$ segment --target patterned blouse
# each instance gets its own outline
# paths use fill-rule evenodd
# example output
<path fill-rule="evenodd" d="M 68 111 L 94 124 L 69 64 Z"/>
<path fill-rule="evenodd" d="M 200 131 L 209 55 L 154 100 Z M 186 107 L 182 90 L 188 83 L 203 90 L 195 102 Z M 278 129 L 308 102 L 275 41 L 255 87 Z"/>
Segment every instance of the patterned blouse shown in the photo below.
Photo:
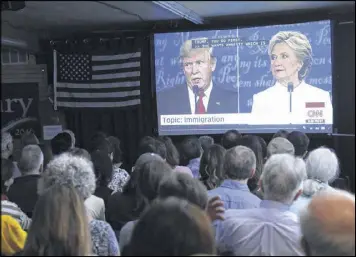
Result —
<path fill-rule="evenodd" d="M 112 178 L 111 182 L 108 184 L 108 188 L 112 189 L 113 190 L 112 194 L 118 191 L 122 193 L 123 189 L 124 186 L 130 178 L 130 176 L 126 170 L 120 168 L 118 163 L 113 166 L 113 171 Z"/>
<path fill-rule="evenodd" d="M 106 222 L 98 220 L 92 219 L 89 224 L 92 242 L 92 250 L 93 254 L 100 256 L 119 256 L 120 253 L 119 248 L 118 242 L 115 234 L 113 230 L 110 225 Z"/>

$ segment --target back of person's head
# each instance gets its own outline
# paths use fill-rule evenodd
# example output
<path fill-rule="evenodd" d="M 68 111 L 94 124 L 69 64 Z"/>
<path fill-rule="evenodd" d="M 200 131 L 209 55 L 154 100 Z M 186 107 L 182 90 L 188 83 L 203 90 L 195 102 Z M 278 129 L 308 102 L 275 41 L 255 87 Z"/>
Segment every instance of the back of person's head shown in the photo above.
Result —
<path fill-rule="evenodd" d="M 227 150 L 234 147 L 238 145 L 238 140 L 241 136 L 241 134 L 236 130 L 229 130 L 223 134 L 221 141 L 221 145 Z"/>
<path fill-rule="evenodd" d="M 12 155 L 13 151 L 13 139 L 12 135 L 8 132 L 2 132 L 1 137 L 1 158 L 7 159 L 8 158 Z"/>
<path fill-rule="evenodd" d="M 46 192 L 40 196 L 36 204 L 30 228 L 24 249 L 23 256 L 83 256 L 91 254 L 91 242 L 87 215 L 83 199 L 78 194 L 76 189 L 67 185 L 55 184 L 46 190 Z"/>
<path fill-rule="evenodd" d="M 163 136 L 158 138 L 158 140 L 159 140 L 165 144 L 166 150 L 166 162 L 173 168 L 179 165 L 179 157 L 180 159 L 179 153 L 176 147 L 173 143 L 170 137 L 166 136 Z"/>
<path fill-rule="evenodd" d="M 282 130 L 277 131 L 273 136 L 272 139 L 279 137 L 286 138 L 288 137 L 289 133 L 288 131 L 282 129 Z"/>
<path fill-rule="evenodd" d="M 82 148 L 79 148 L 76 147 L 72 148 L 67 152 L 73 155 L 74 156 L 83 157 L 89 159 L 87 160 L 91 160 L 91 156 L 88 151 Z"/>
<path fill-rule="evenodd" d="M 44 159 L 44 156 L 41 149 L 38 145 L 26 145 L 22 150 L 20 160 L 18 164 L 18 167 L 22 174 L 25 175 L 31 173 L 38 173 L 42 172 Z"/>
<path fill-rule="evenodd" d="M 147 162 L 134 171 L 137 172 L 137 195 L 141 197 L 142 200 L 144 200 L 145 204 L 149 204 L 151 202 L 157 197 L 159 185 L 164 176 L 169 175 L 172 171 L 171 167 L 167 163 L 163 161 L 157 160 L 152 160 L 154 161 Z"/>
<path fill-rule="evenodd" d="M 116 137 L 112 136 L 109 136 L 107 139 L 110 144 L 112 149 L 113 149 L 113 162 L 114 164 L 118 164 L 122 162 L 122 155 L 121 144 L 120 140 Z"/>
<path fill-rule="evenodd" d="M 88 198 L 94 193 L 96 186 L 96 181 L 92 162 L 87 159 L 83 157 L 75 156 L 69 153 L 64 153 L 55 157 L 49 162 L 38 183 L 38 191 L 39 195 L 43 193 L 50 187 L 56 184 L 67 186 L 73 186 L 78 192 L 78 193 L 84 200 Z"/>
<path fill-rule="evenodd" d="M 147 256 L 187 256 L 200 253 L 215 254 L 216 252 L 214 238 L 210 220 L 204 211 L 198 207 L 184 200 L 173 198 L 169 198 L 164 200 L 155 202 L 149 210 L 144 213 L 134 228 L 129 247 L 129 255 L 134 256 L 146 255 Z"/>
<path fill-rule="evenodd" d="M 275 154 L 270 157 L 265 164 L 263 170 L 261 177 L 261 188 L 263 192 L 265 200 L 275 201 L 290 205 L 300 194 L 302 190 L 302 182 L 306 175 L 306 171 L 305 162 L 301 159 L 292 155 L 288 154 Z"/>
<path fill-rule="evenodd" d="M 219 186 L 224 179 L 224 171 L 223 167 L 224 163 L 224 159 L 226 151 L 222 146 L 217 144 L 213 144 L 204 151 L 200 161 L 200 165 L 199 172 L 201 176 L 201 180 L 209 190 L 213 189 Z"/>
<path fill-rule="evenodd" d="M 138 151 L 140 156 L 145 153 L 154 153 L 159 155 L 164 159 L 166 159 L 167 155 L 167 150 L 165 145 L 166 144 L 152 137 L 147 136 L 143 138 L 142 138 L 140 142 Z"/>
<path fill-rule="evenodd" d="M 302 236 L 302 244 L 307 256 L 355 256 L 355 196 L 345 191 L 337 190 L 330 191 L 322 191 L 313 197 L 307 208 L 303 209 L 300 214 L 300 220 Z"/>
<path fill-rule="evenodd" d="M 203 151 L 205 151 L 211 146 L 214 144 L 214 139 L 212 137 L 208 136 L 201 136 L 200 135 L 199 140 L 201 144 L 201 148 L 202 146 Z"/>
<path fill-rule="evenodd" d="M 4 256 L 12 256 L 15 254 L 17 254 L 23 250 L 27 236 L 27 234 L 21 227 L 19 223 L 16 219 L 11 216 L 7 215 L 1 215 L 1 255 Z"/>
<path fill-rule="evenodd" d="M 102 186 L 107 186 L 110 182 L 112 178 L 113 168 L 111 160 L 107 153 L 103 151 L 98 150 L 91 153 L 91 160 L 94 166 L 94 171 L 97 181 L 97 185 Z"/>
<path fill-rule="evenodd" d="M 14 166 L 13 162 L 7 159 L 1 159 L 1 193 L 5 195 L 10 185 L 12 184 L 13 180 L 13 174 Z"/>
<path fill-rule="evenodd" d="M 226 178 L 234 180 L 246 180 L 254 176 L 256 168 L 256 158 L 254 152 L 250 148 L 243 146 L 237 146 L 226 151 L 224 161 L 224 165 L 223 165 Z"/>
<path fill-rule="evenodd" d="M 28 145 L 38 145 L 39 143 L 39 141 L 37 137 L 34 133 L 30 132 L 25 132 L 21 137 L 21 143 L 22 147 L 24 147 Z"/>
<path fill-rule="evenodd" d="M 72 146 L 70 134 L 66 133 L 63 132 L 58 134 L 53 138 L 51 140 L 51 146 L 53 155 L 58 155 L 64 152 L 66 152 L 70 150 Z"/>
<path fill-rule="evenodd" d="M 329 184 L 338 176 L 339 172 L 339 164 L 338 159 L 335 153 L 329 149 L 324 147 L 320 147 L 310 152 L 306 160 L 306 164 L 307 178 L 303 183 L 303 195 L 311 196 L 315 193 L 323 189 L 327 189 Z"/>
<path fill-rule="evenodd" d="M 95 133 L 93 133 L 95 134 L 91 137 L 89 147 L 89 152 L 94 152 L 92 151 L 100 150 L 108 152 L 108 154 L 110 154 L 112 153 L 112 149 L 110 144 L 107 139 L 107 135 L 103 132 L 99 131 Z"/>
<path fill-rule="evenodd" d="M 184 139 L 180 145 L 180 153 L 181 161 L 183 165 L 187 165 L 191 159 L 199 158 L 201 156 L 202 150 L 200 142 L 198 138 L 194 136 L 189 136 L 185 138 Z"/>
<path fill-rule="evenodd" d="M 256 159 L 256 167 L 255 176 L 256 176 L 258 180 L 262 172 L 263 164 L 263 154 L 261 145 L 260 141 L 257 136 L 253 135 L 245 135 L 238 140 L 238 145 L 244 146 L 249 148 L 254 152 Z"/>
<path fill-rule="evenodd" d="M 202 183 L 198 180 L 185 173 L 174 172 L 168 176 L 165 176 L 160 183 L 158 193 L 158 199 L 164 199 L 170 197 L 175 197 L 186 200 L 193 204 L 197 205 L 199 207 L 203 210 L 205 210 L 207 206 L 208 200 L 208 195 L 207 190 Z"/>
<path fill-rule="evenodd" d="M 76 140 L 74 132 L 68 129 L 64 130 L 63 129 L 63 133 L 68 133 L 70 135 L 71 139 L 71 147 L 74 148 L 75 146 Z"/>
<path fill-rule="evenodd" d="M 294 147 L 292 143 L 288 140 L 284 138 L 280 137 L 276 137 L 270 141 L 267 147 L 267 156 L 268 158 L 275 154 L 289 154 L 294 155 L 295 153 Z"/>
<path fill-rule="evenodd" d="M 293 144 L 295 151 L 295 155 L 299 157 L 304 157 L 306 154 L 307 153 L 310 141 L 308 137 L 305 133 L 298 131 L 292 131 L 287 137 L 287 139 Z"/>

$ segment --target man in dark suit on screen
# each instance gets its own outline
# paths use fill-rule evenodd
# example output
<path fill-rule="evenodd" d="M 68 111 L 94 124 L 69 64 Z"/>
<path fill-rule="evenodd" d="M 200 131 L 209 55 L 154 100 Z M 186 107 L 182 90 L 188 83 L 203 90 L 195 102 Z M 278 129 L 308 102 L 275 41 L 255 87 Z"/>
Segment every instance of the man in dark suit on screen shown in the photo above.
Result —
<path fill-rule="evenodd" d="M 218 86 L 213 84 L 212 79 L 212 74 L 216 67 L 216 59 L 213 55 L 213 50 L 211 47 L 207 48 L 193 48 L 192 39 L 184 42 L 180 50 L 180 59 L 184 73 L 186 77 L 186 85 L 180 85 L 157 94 L 158 106 L 158 112 L 162 115 L 198 114 L 213 114 L 238 113 L 238 100 L 237 91 L 231 91 L 225 90 Z"/>

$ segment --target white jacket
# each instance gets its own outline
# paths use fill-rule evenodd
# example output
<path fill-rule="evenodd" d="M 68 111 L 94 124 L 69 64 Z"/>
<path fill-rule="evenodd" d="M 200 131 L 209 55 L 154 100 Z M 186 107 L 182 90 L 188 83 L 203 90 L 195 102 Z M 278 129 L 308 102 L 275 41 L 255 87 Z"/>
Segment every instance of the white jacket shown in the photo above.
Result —
<path fill-rule="evenodd" d="M 333 112 L 331 100 L 329 92 L 308 84 L 303 81 L 298 87 L 294 88 L 294 91 L 291 93 L 292 97 L 290 101 L 290 93 L 288 92 L 288 88 L 277 82 L 275 85 L 263 91 L 258 93 L 253 96 L 252 114 L 257 116 L 255 119 L 257 124 L 307 124 L 306 120 L 313 119 L 324 119 L 326 124 L 332 124 L 333 118 Z M 313 108 L 306 108 L 306 103 L 317 103 L 324 103 L 325 107 Z M 322 117 L 310 117 L 310 110 L 318 111 L 322 111 L 323 115 Z M 290 112 L 290 103 L 292 102 L 291 106 L 292 112 Z"/>

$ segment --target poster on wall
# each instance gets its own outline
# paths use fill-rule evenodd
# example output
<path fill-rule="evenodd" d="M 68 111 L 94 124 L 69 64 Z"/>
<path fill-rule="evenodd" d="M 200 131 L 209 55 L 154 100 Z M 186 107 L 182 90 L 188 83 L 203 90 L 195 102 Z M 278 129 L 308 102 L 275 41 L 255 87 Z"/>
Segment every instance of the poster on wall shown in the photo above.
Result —
<path fill-rule="evenodd" d="M 28 132 L 33 132 L 39 139 L 41 136 L 41 130 L 39 118 L 39 87 L 38 83 L 1 83 L 1 132 L 10 132 L 14 138 L 20 138 L 23 133 Z"/>

